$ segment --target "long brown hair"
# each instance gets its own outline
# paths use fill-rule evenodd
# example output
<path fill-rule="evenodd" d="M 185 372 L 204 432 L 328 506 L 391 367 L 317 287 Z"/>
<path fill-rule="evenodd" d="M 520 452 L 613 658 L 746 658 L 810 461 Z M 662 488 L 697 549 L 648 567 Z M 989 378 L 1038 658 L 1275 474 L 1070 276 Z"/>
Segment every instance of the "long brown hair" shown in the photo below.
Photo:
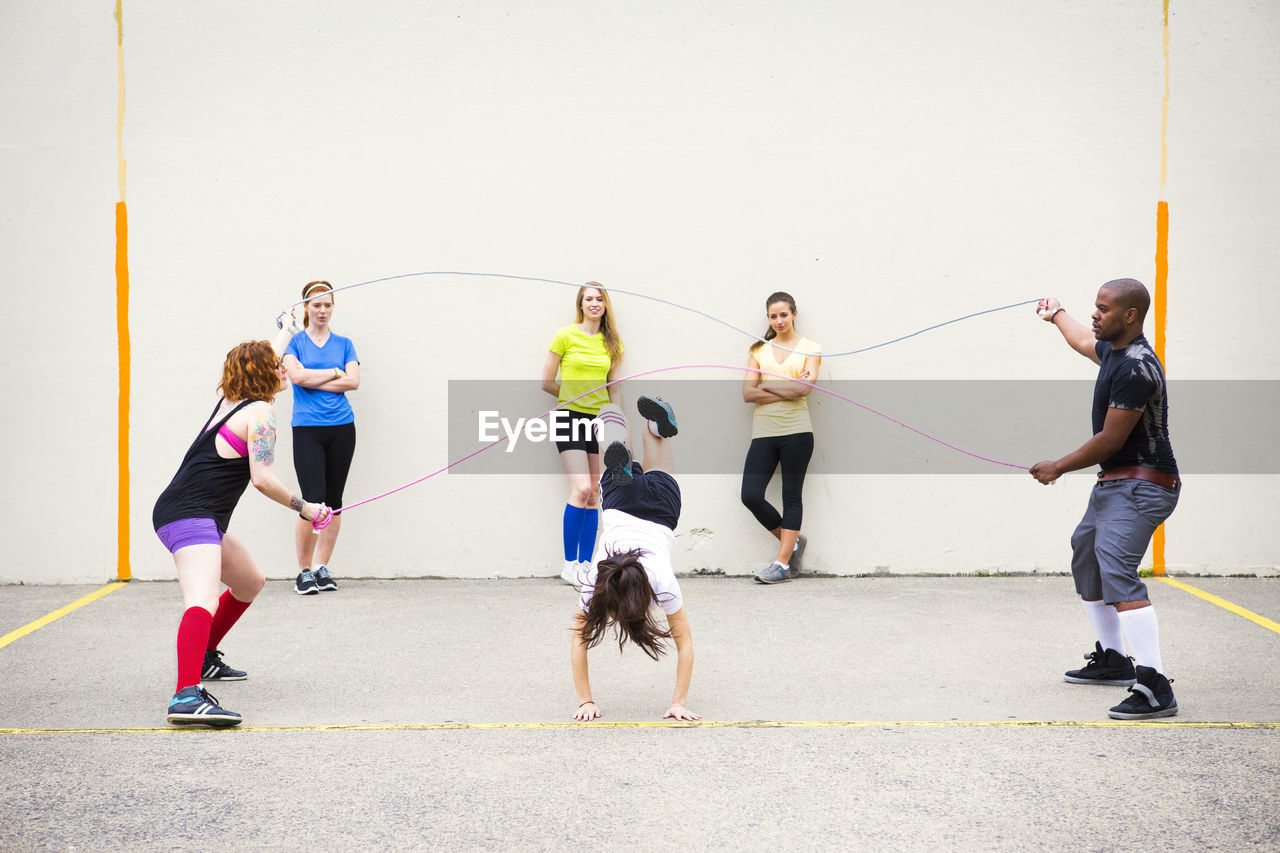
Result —
<path fill-rule="evenodd" d="M 794 298 L 789 294 L 785 292 L 775 292 L 768 297 L 765 304 L 767 314 L 770 306 L 779 302 L 783 302 L 787 304 L 793 316 L 798 312 Z M 754 354 L 763 343 L 774 339 L 777 334 L 771 323 L 770 323 L 763 337 L 764 341 L 758 341 L 751 345 L 749 349 L 750 353 Z"/>
<path fill-rule="evenodd" d="M 260 340 L 241 343 L 228 352 L 223 368 L 222 377 L 217 389 L 227 401 L 259 400 L 271 402 L 283 386 L 278 370 L 279 358 L 268 341 Z"/>
<path fill-rule="evenodd" d="M 592 648 L 601 642 L 610 625 L 614 626 L 620 652 L 629 640 L 655 661 L 667 650 L 660 641 L 671 636 L 669 629 L 661 628 L 650 611 L 655 600 L 655 595 L 641 562 L 647 552 L 638 548 L 624 552 L 611 552 L 597 564 L 597 575 L 594 589 L 580 634 L 587 648 Z"/>
<path fill-rule="evenodd" d="M 306 309 L 311 297 L 321 295 L 328 293 L 332 303 L 333 300 L 333 287 L 328 281 L 318 280 L 307 283 L 302 290 L 302 295 L 306 301 L 303 306 L 304 307 L 303 328 L 309 327 L 309 316 Z"/>
<path fill-rule="evenodd" d="M 601 314 L 600 329 L 603 336 L 606 349 L 610 357 L 611 363 L 616 364 L 620 359 L 622 348 L 622 342 L 613 319 L 613 313 L 611 301 L 607 291 L 599 282 L 589 281 L 579 289 L 576 299 L 576 322 L 580 324 L 584 321 L 585 316 L 582 306 L 584 294 L 587 289 L 596 289 L 601 293 L 605 311 Z"/>

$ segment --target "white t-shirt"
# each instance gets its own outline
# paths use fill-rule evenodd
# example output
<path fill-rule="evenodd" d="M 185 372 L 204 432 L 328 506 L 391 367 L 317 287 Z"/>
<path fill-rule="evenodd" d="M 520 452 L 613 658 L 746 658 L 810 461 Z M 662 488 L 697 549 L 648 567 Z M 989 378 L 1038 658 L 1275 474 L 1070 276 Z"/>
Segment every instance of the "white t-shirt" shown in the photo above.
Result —
<path fill-rule="evenodd" d="M 640 560 L 656 597 L 655 601 L 667 615 L 677 612 L 683 605 L 683 598 L 671 561 L 671 553 L 675 545 L 674 531 L 664 525 L 638 518 L 620 510 L 606 508 L 601 515 L 604 529 L 591 564 L 582 580 L 580 603 L 583 612 L 587 611 L 593 594 L 598 571 L 597 564 L 609 552 L 623 552 L 637 548 L 649 552 Z"/>

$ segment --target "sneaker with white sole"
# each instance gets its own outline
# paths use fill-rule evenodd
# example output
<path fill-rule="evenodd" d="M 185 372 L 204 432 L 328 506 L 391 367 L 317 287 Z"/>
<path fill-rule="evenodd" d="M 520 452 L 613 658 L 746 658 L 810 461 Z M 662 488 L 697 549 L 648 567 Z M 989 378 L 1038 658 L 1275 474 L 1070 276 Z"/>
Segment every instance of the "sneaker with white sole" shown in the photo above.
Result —
<path fill-rule="evenodd" d="M 338 587 L 335 580 L 332 577 L 326 565 L 323 564 L 314 570 L 314 576 L 317 587 L 320 591 L 336 591 Z"/>
<path fill-rule="evenodd" d="M 172 725 L 206 725 L 216 727 L 228 727 L 238 725 L 243 721 L 241 715 L 221 708 L 216 699 L 201 684 L 179 690 L 173 697 L 168 707 L 167 720 Z"/>
<path fill-rule="evenodd" d="M 678 435 L 678 428 L 672 407 L 664 400 L 658 397 L 640 396 L 637 400 L 637 410 L 642 417 L 656 425 L 658 435 L 663 438 L 670 438 Z"/>
<path fill-rule="evenodd" d="M 222 654 L 218 649 L 206 650 L 201 675 L 202 680 L 209 680 L 232 681 L 244 680 L 248 677 L 246 672 L 237 670 L 225 664 L 222 658 Z"/>
<path fill-rule="evenodd" d="M 786 582 L 791 579 L 789 568 L 774 559 L 767 568 L 754 576 L 755 581 L 764 584 L 772 584 Z"/>
<path fill-rule="evenodd" d="M 1150 667 L 1139 665 L 1135 669 L 1136 679 L 1134 684 L 1129 688 L 1130 694 L 1124 701 L 1108 711 L 1110 718 L 1126 720 L 1141 720 L 1173 716 L 1178 713 L 1178 706 L 1171 687 L 1172 680 Z"/>
<path fill-rule="evenodd" d="M 295 592 L 300 595 L 311 595 L 319 593 L 319 589 L 314 572 L 310 570 L 306 570 L 299 573 L 295 582 Z"/>
<path fill-rule="evenodd" d="M 560 577 L 563 582 L 577 589 L 582 585 L 579 579 L 579 568 L 581 564 L 575 560 L 565 560 Z"/>

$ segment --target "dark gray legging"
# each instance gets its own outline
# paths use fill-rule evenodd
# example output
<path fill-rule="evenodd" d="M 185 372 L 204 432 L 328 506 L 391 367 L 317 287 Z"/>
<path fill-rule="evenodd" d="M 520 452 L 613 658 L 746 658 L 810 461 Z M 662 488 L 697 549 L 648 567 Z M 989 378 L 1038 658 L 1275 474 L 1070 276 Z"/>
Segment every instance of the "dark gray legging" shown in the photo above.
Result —
<path fill-rule="evenodd" d="M 756 438 L 752 440 L 745 461 L 741 489 L 741 500 L 765 529 L 771 531 L 780 527 L 789 530 L 800 530 L 803 515 L 802 490 L 807 468 L 814 449 L 814 436 L 812 431 L 781 436 Z M 782 493 L 783 511 L 781 515 L 765 498 L 765 491 L 780 463 L 782 472 Z"/>

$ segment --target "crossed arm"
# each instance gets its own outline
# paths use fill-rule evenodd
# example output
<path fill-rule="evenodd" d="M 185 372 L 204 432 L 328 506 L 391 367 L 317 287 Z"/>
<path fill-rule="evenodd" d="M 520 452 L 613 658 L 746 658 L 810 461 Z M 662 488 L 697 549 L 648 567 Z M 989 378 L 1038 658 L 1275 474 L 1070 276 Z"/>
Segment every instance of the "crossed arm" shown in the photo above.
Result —
<path fill-rule="evenodd" d="M 752 354 L 748 362 L 749 371 L 744 374 L 743 383 L 743 398 L 746 403 L 765 404 L 786 400 L 803 398 L 809 395 L 813 389 L 808 385 L 792 382 L 763 384 L 766 379 L 777 378 L 760 372 L 760 363 Z M 812 383 L 817 376 L 821 359 L 817 356 L 807 356 L 804 369 L 798 378 L 801 382 Z"/>

